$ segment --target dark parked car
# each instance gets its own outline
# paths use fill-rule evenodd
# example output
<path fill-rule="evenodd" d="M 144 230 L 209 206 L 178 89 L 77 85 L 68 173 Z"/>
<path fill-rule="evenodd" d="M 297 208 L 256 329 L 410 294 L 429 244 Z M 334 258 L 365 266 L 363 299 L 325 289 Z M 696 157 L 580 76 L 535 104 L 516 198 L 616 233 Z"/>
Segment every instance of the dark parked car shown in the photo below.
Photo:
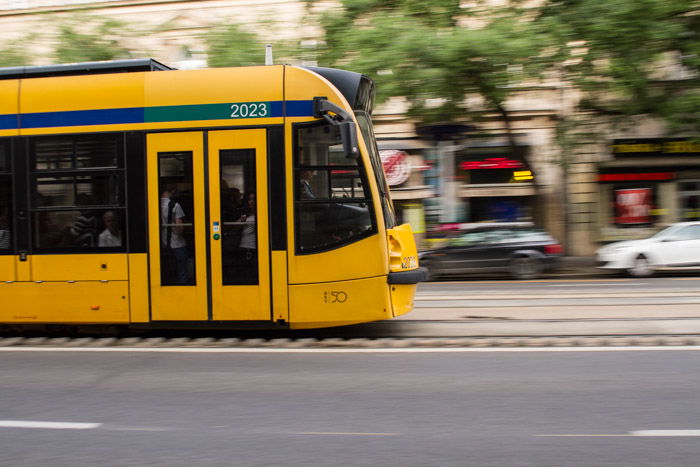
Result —
<path fill-rule="evenodd" d="M 533 279 L 555 266 L 562 253 L 562 246 L 546 232 L 530 224 L 524 223 L 492 223 L 488 224 L 460 224 L 458 228 L 448 233 L 447 237 L 439 247 L 419 254 L 420 265 L 428 269 L 428 280 L 434 280 L 442 276 L 481 273 L 506 272 L 516 279 Z"/>

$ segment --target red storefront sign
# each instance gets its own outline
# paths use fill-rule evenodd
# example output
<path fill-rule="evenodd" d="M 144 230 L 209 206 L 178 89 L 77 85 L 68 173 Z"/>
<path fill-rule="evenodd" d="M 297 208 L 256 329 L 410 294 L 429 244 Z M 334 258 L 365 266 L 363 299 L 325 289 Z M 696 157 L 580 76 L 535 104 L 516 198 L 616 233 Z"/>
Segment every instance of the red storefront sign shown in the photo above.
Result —
<path fill-rule="evenodd" d="M 599 181 L 604 182 L 640 181 L 662 181 L 671 180 L 676 177 L 674 172 L 652 172 L 648 173 L 607 173 L 599 175 Z"/>
<path fill-rule="evenodd" d="M 462 170 L 494 169 L 511 169 L 524 167 L 523 163 L 520 161 L 503 157 L 496 157 L 492 158 L 487 158 L 482 160 L 464 161 L 460 164 Z"/>
<path fill-rule="evenodd" d="M 651 223 L 652 197 L 652 190 L 649 188 L 641 188 L 639 189 L 626 189 L 616 190 L 615 195 L 615 209 L 616 215 L 615 220 L 617 224 L 646 224 Z"/>

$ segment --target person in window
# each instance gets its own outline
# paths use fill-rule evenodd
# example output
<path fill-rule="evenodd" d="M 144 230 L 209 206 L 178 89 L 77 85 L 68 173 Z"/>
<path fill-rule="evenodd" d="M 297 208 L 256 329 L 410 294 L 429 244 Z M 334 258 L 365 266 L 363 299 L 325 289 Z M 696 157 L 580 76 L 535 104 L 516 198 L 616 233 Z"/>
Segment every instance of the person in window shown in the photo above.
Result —
<path fill-rule="evenodd" d="M 105 228 L 98 236 L 98 247 L 122 247 L 122 236 L 116 214 L 112 211 L 106 211 L 103 215 L 103 221 Z"/>
<path fill-rule="evenodd" d="M 94 213 L 88 210 L 82 210 L 75 219 L 73 224 L 70 228 L 70 233 L 73 237 L 73 242 L 74 246 L 85 248 L 95 247 L 95 241 L 97 222 Z M 92 205 L 92 200 L 91 196 L 85 193 L 77 195 L 76 206 L 83 207 Z"/>
<path fill-rule="evenodd" d="M 222 248 L 222 263 L 224 278 L 230 278 L 235 277 L 238 273 L 237 264 L 241 262 L 240 242 L 242 229 L 238 222 L 244 212 L 243 203 L 243 197 L 240 190 L 235 187 L 229 188 L 226 180 L 221 180 L 222 192 L 221 198 L 222 232 L 221 240 Z"/>
<path fill-rule="evenodd" d="M 240 218 L 244 211 L 241 191 L 237 187 L 229 188 L 226 181 L 222 180 L 221 184 L 222 188 L 222 207 L 221 205 L 222 219 L 225 222 L 233 222 Z"/>
<path fill-rule="evenodd" d="M 174 273 L 173 284 L 186 284 L 188 281 L 188 258 L 187 245 L 183 233 L 184 231 L 183 220 L 185 213 L 180 204 L 174 199 L 178 189 L 173 185 L 167 185 L 161 194 L 160 203 L 162 232 L 161 233 L 161 242 L 165 257 L 171 256 L 174 263 Z M 169 265 L 165 264 L 160 267 L 169 267 Z"/>
<path fill-rule="evenodd" d="M 40 248 L 53 248 L 71 246 L 73 242 L 73 238 L 69 226 L 59 227 L 54 218 L 58 214 L 54 212 L 38 212 L 37 217 L 36 233 L 37 237 L 37 246 Z"/>
<path fill-rule="evenodd" d="M 246 194 L 244 209 L 244 214 L 237 220 L 244 223 L 242 228 L 240 244 L 242 273 L 243 283 L 257 283 L 258 270 L 257 269 L 257 249 L 256 226 L 256 197 L 254 192 L 250 192 Z"/>
<path fill-rule="evenodd" d="M 310 182 L 316 174 L 316 171 L 310 170 L 301 170 L 300 173 L 300 199 L 315 199 L 316 197 L 311 186 Z"/>

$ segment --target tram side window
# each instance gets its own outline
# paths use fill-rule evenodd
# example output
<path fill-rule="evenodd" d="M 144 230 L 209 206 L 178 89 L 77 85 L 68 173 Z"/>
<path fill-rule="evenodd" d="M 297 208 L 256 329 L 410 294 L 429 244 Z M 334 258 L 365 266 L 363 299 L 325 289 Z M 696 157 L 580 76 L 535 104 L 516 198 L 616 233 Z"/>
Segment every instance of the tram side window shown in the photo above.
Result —
<path fill-rule="evenodd" d="M 194 229 L 193 169 L 192 164 L 194 154 L 188 151 L 158 153 L 159 187 L 160 198 L 159 203 L 161 240 L 160 245 L 161 277 L 161 285 L 167 286 L 182 285 L 196 285 Z"/>
<path fill-rule="evenodd" d="M 10 172 L 9 142 L 0 142 L 0 254 L 9 253 L 12 246 L 12 231 L 11 227 L 12 221 L 12 210 L 11 186 L 12 178 Z"/>
<path fill-rule="evenodd" d="M 124 161 L 122 134 L 100 134 L 37 138 L 30 142 L 32 196 L 31 203 L 33 247 L 40 251 L 126 251 L 126 221 Z"/>
<path fill-rule="evenodd" d="M 353 242 L 377 232 L 372 211 L 371 195 L 367 187 L 365 171 L 360 159 L 348 158 L 344 155 L 338 127 L 323 123 L 301 124 L 296 127 L 295 142 L 295 203 L 296 249 L 298 253 L 311 253 L 333 249 Z"/>

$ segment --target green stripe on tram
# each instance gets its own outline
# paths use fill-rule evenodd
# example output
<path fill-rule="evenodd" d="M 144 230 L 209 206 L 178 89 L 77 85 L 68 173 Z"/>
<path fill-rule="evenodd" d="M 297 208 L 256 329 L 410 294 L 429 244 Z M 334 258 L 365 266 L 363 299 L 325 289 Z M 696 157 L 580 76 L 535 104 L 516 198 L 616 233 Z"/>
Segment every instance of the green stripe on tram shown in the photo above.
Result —
<path fill-rule="evenodd" d="M 204 104 L 196 105 L 158 106 L 144 108 L 144 119 L 145 123 L 160 122 L 210 120 L 250 118 L 268 118 L 282 115 L 276 115 L 270 102 L 247 102 L 243 103 Z"/>

